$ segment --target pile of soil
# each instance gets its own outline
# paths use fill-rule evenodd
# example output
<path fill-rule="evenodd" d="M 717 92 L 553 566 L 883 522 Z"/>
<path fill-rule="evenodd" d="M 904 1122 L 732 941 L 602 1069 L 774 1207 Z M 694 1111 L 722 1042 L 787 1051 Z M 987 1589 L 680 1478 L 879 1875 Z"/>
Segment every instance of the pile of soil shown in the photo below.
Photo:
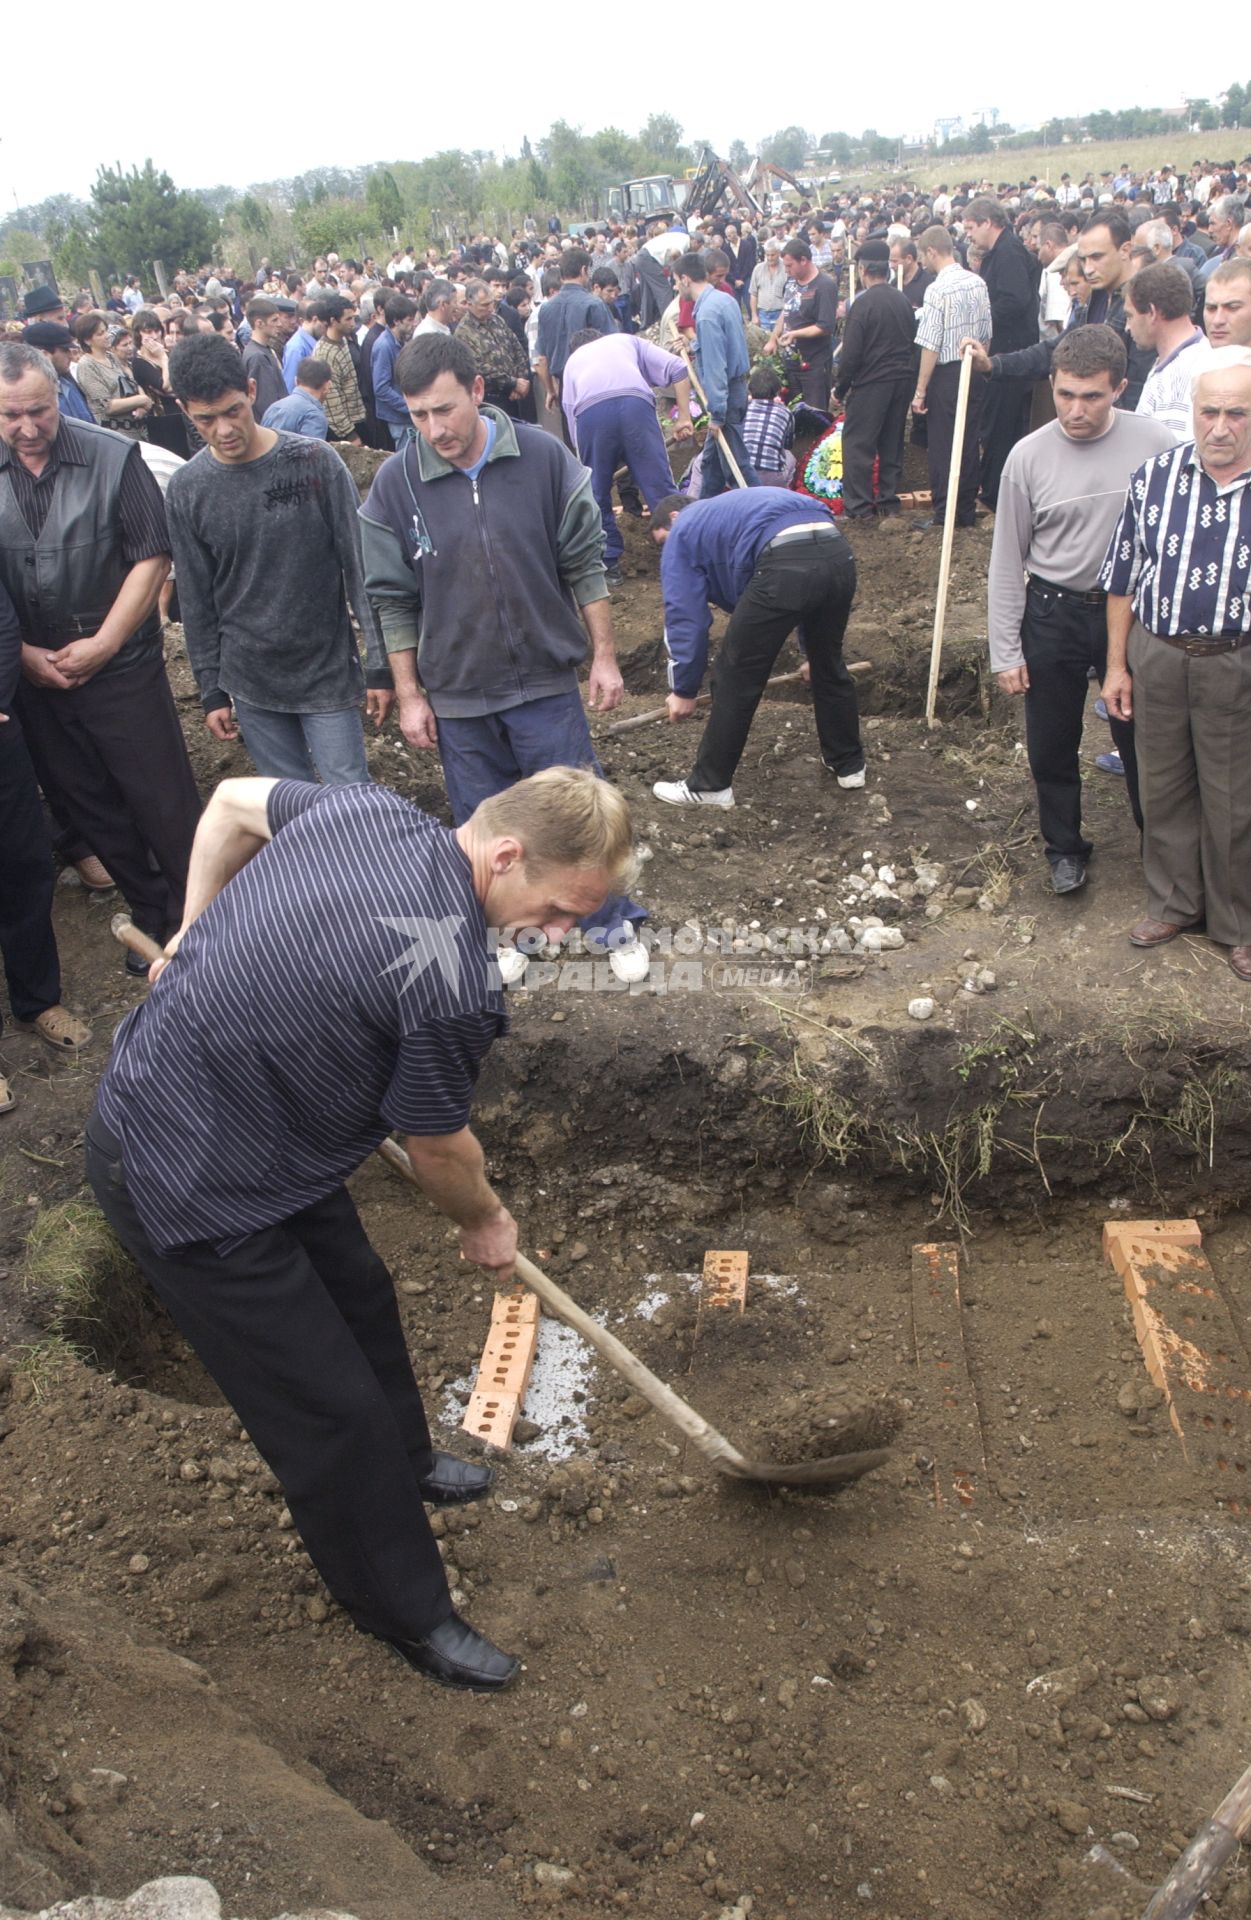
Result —
<path fill-rule="evenodd" d="M 869 785 L 845 794 L 822 771 L 803 690 L 763 704 L 735 788 L 740 805 L 714 823 L 657 805 L 650 782 L 690 769 L 693 728 L 595 733 L 650 851 L 643 883 L 654 926 L 672 935 L 644 989 L 618 993 L 550 983 L 514 995 L 514 1031 L 484 1074 L 476 1122 L 527 1249 L 748 1455 L 889 1446 L 886 1465 L 835 1495 L 725 1485 L 610 1371 L 591 1363 L 500 1467 L 493 1498 L 435 1523 L 465 1613 L 526 1663 L 518 1688 L 497 1700 L 437 1692 L 350 1625 L 319 1586 L 270 1477 L 192 1356 L 155 1311 L 100 1340 L 111 1370 L 48 1352 L 49 1301 L 22 1288 L 24 1240 L 37 1213 L 81 1191 L 81 1131 L 110 1030 L 139 994 L 107 932 L 110 907 L 67 882 L 56 902 L 69 1001 L 94 1020 L 97 1044 L 76 1067 L 7 1032 L 3 1055 L 18 1092 L 0 1177 L 0 1308 L 9 1357 L 0 1407 L 4 1468 L 0 1899 L 29 1908 L 90 1889 L 117 1896 L 160 1874 L 203 1873 L 242 1916 L 333 1905 L 371 1920 L 633 1912 L 679 1920 L 781 1920 L 864 1910 L 885 1920 L 1088 1920 L 1134 1914 L 1245 1764 L 1251 1576 L 1230 1486 L 1189 1466 L 1143 1369 L 1121 1286 L 1100 1255 L 1099 1226 L 1116 1211 L 1193 1212 L 1244 1348 L 1251 1241 L 1245 992 L 1202 939 L 1134 956 L 1122 936 L 1140 906 L 1134 837 L 1122 789 L 1091 769 L 1086 796 L 1099 852 L 1080 900 L 1049 893 L 1015 712 L 988 700 L 983 664 L 986 531 L 960 535 L 938 730 L 921 719 L 937 542 L 903 528 L 855 533 L 861 585 L 847 646 L 876 669 L 863 689 Z M 352 1184 L 367 1229 L 395 1275 L 404 1327 L 441 1440 L 452 1447 L 492 1305 L 442 1220 L 375 1161 Z M 663 696 L 655 551 L 632 521 L 616 620 L 631 712 Z M 962 1245 L 961 1343 L 937 1352 L 914 1314 L 912 1246 L 937 1239 Z M 691 1282 L 712 1247 L 747 1250 L 753 1275 L 743 1317 L 698 1313 Z M 898 951 L 767 945 L 769 929 L 849 927 L 875 884 L 876 917 L 905 936 Z M 377 776 L 442 815 L 439 765 L 387 732 L 370 747 Z M 172 669 L 202 781 L 248 770 L 243 751 L 208 740 L 176 642 Z M 1206 1910 L 1224 1920 L 1247 1914 L 1249 1880 L 1234 1867 Z"/>

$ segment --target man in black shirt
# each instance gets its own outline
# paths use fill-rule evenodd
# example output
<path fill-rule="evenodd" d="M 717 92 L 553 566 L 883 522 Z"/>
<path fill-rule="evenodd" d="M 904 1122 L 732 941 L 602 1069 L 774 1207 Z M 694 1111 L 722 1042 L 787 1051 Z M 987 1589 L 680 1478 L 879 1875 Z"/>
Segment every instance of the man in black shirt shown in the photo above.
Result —
<path fill-rule="evenodd" d="M 856 258 L 863 289 L 849 308 L 835 386 L 836 397 L 846 400 L 842 441 L 844 513 L 850 520 L 874 517 L 873 461 L 879 459 L 876 511 L 888 516 L 899 512 L 898 491 L 903 459 L 904 433 L 915 382 L 915 312 L 906 295 L 890 284 L 889 248 L 885 240 L 867 240 Z"/>
<path fill-rule="evenodd" d="M 839 298 L 836 282 L 814 266 L 811 247 L 804 240 L 792 239 L 786 242 L 782 261 L 789 277 L 783 308 L 766 348 L 766 354 L 780 351 L 798 362 L 800 388 L 804 402 L 823 411 L 828 410 L 831 396 L 833 351 L 837 332 Z"/>
<path fill-rule="evenodd" d="M 1007 353 L 1033 346 L 1039 338 L 1038 292 L 1039 264 L 1012 231 L 1006 210 L 992 199 L 980 197 L 970 202 L 964 216 L 964 237 L 983 251 L 980 271 L 990 297 L 992 320 L 991 354 Z M 981 426 L 982 454 L 980 489 L 983 500 L 993 509 L 997 501 L 1000 475 L 1009 451 L 1027 431 L 1032 379 L 1005 378 L 986 390 Z"/>

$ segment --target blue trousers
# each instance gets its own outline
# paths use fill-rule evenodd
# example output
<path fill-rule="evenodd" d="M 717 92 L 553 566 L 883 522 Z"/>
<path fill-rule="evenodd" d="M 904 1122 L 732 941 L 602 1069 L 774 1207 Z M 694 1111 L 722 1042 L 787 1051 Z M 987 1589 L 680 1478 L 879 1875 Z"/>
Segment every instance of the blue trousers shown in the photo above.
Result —
<path fill-rule="evenodd" d="M 309 781 L 319 776 L 326 785 L 370 782 L 361 712 L 357 707 L 322 713 L 293 713 L 254 707 L 235 699 L 234 707 L 247 749 L 260 775 Z"/>
<path fill-rule="evenodd" d="M 438 737 L 448 798 L 455 823 L 461 826 L 481 802 L 532 774 L 557 765 L 589 768 L 601 776 L 579 690 L 576 686 L 566 693 L 544 697 L 489 715 L 472 718 L 438 718 Z M 647 910 L 623 895 L 610 895 L 596 912 L 579 923 L 585 933 L 600 929 L 605 945 L 617 945 L 624 925 L 645 920 Z"/>
<path fill-rule="evenodd" d="M 611 505 L 615 470 L 625 462 L 650 508 L 655 508 L 661 499 L 675 490 L 667 452 L 653 403 L 639 396 L 617 396 L 599 401 L 577 416 L 576 427 L 579 457 L 591 469 L 592 491 L 600 510 L 605 533 L 605 563 L 611 568 L 625 551 L 623 537 Z"/>

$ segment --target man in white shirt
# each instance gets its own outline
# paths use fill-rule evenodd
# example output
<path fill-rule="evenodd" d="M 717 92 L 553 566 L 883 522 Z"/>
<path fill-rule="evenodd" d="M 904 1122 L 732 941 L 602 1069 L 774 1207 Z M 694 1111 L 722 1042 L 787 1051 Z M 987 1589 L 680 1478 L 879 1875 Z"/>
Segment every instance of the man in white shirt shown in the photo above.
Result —
<path fill-rule="evenodd" d="M 1165 263 L 1143 267 L 1126 285 L 1124 308 L 1127 329 L 1138 348 L 1154 348 L 1157 358 L 1145 381 L 1136 412 L 1159 419 L 1179 442 L 1193 439 L 1191 389 L 1195 375 L 1212 350 L 1204 334 L 1192 320 L 1193 289 L 1181 267 Z"/>

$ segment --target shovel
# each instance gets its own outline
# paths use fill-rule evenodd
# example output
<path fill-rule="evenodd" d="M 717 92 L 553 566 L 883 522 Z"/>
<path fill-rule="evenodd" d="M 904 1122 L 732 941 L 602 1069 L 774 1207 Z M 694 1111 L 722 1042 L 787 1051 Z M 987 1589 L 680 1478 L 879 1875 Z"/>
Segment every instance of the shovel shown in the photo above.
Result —
<path fill-rule="evenodd" d="M 888 1462 L 889 1450 L 876 1449 L 787 1463 L 753 1460 L 743 1455 L 656 1375 L 614 1335 L 603 1328 L 547 1275 L 521 1254 L 516 1255 L 516 1273 L 555 1317 L 580 1335 L 630 1385 L 696 1448 L 714 1470 L 732 1479 L 768 1485 L 815 1488 L 843 1485 Z M 120 913 L 112 921 L 112 933 L 125 946 L 151 961 L 161 957 L 162 949 Z M 379 1158 L 413 1184 L 417 1184 L 408 1156 L 396 1141 L 387 1138 L 377 1149 Z"/>

